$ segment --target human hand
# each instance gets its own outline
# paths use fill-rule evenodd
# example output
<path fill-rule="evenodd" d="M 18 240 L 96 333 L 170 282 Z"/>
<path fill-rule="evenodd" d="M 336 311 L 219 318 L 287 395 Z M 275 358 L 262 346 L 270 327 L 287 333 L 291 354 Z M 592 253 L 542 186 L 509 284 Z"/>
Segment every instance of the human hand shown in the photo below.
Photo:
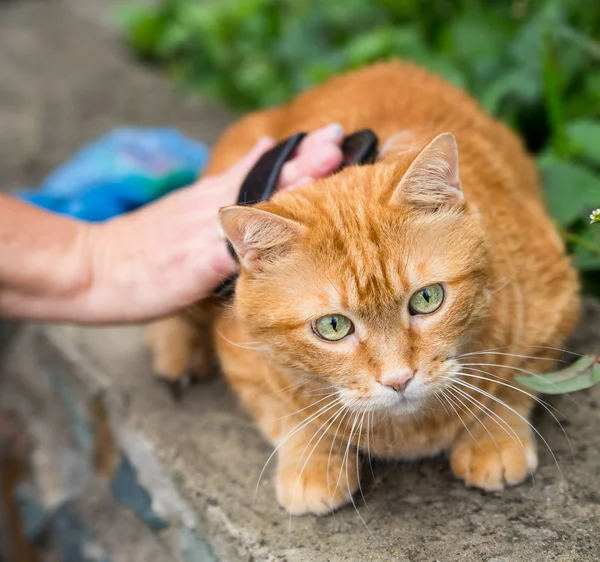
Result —
<path fill-rule="evenodd" d="M 188 188 L 178 191 L 138 211 L 92 228 L 91 242 L 91 283 L 86 305 L 88 318 L 83 321 L 94 323 L 136 322 L 149 320 L 173 313 L 199 300 L 208 297 L 219 284 L 234 273 L 237 266 L 229 254 L 218 224 L 219 208 L 235 203 L 243 179 L 263 153 L 275 145 L 274 139 L 263 138 L 240 160 L 227 171 L 217 176 L 204 177 Z M 335 171 L 342 162 L 341 143 L 344 131 L 338 124 L 331 124 L 309 135 L 302 141 L 294 158 L 285 165 L 280 176 L 279 190 L 288 190 Z"/>

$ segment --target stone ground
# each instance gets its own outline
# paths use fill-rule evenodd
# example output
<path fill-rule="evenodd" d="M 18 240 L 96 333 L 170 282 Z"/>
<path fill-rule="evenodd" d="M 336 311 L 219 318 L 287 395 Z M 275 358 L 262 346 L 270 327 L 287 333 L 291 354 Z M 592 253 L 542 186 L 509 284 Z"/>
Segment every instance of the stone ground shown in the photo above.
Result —
<path fill-rule="evenodd" d="M 551 401 L 562 412 L 573 450 L 550 415 L 539 413 L 535 423 L 555 453 L 560 469 L 542 444 L 540 468 L 534 481 L 496 495 L 468 490 L 452 478 L 444 459 L 407 464 L 378 466 L 364 484 L 365 503 L 357 498 L 358 515 L 351 507 L 325 518 L 289 518 L 275 505 L 269 469 L 254 498 L 257 477 L 270 451 L 219 378 L 193 388 L 179 405 L 151 375 L 139 328 L 101 329 L 27 326 L 12 338 L 4 356 L 0 383 L 0 454 L 4 430 L 20 449 L 31 448 L 30 460 L 11 471 L 0 461 L 0 503 L 7 474 L 18 475 L 16 492 L 28 536 L 39 545 L 49 531 L 54 549 L 43 555 L 23 551 L 13 560 L 118 561 L 258 561 L 478 561 L 495 562 L 546 561 L 594 561 L 600 559 L 600 433 L 597 429 L 600 388 Z M 210 143 L 230 118 L 229 114 L 204 101 L 182 100 L 165 80 L 130 60 L 103 17 L 110 0 L 0 0 L 0 189 L 34 185 L 85 142 L 120 124 L 171 125 Z M 589 301 L 579 331 L 568 347 L 575 351 L 600 353 L 600 304 Z"/>
<path fill-rule="evenodd" d="M 84 143 L 94 139 L 118 125 L 173 126 L 202 141 L 212 143 L 231 117 L 225 110 L 200 100 L 180 97 L 167 81 L 142 67 L 130 58 L 122 47 L 106 15 L 118 0 L 0 0 L 0 189 L 37 185 L 48 172 L 68 158 Z"/>

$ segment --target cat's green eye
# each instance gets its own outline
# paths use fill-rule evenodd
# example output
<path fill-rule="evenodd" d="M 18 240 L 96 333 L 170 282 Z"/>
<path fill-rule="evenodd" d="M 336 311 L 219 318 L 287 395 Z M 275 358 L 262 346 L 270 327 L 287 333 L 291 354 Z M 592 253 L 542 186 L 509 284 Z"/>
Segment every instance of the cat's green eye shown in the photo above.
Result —
<path fill-rule="evenodd" d="M 339 341 L 354 332 L 354 326 L 351 320 L 342 315 L 334 314 L 324 316 L 316 320 L 313 327 L 316 334 L 326 341 L 334 342 Z"/>
<path fill-rule="evenodd" d="M 444 298 L 444 290 L 441 284 L 433 284 L 423 288 L 413 294 L 409 302 L 409 310 L 412 315 L 423 315 L 432 313 L 439 309 L 443 302 Z"/>

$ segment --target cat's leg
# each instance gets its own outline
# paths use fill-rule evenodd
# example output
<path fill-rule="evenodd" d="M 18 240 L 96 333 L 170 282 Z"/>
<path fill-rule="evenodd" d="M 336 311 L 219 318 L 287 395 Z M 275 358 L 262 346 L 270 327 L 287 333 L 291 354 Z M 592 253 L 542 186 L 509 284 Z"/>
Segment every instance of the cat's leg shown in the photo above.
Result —
<path fill-rule="evenodd" d="M 215 324 L 215 341 L 222 370 L 231 386 L 236 392 L 245 408 L 253 417 L 263 433 L 276 449 L 276 492 L 279 503 L 292 514 L 325 514 L 351 501 L 352 494 L 359 488 L 359 465 L 355 447 L 347 447 L 340 436 L 350 434 L 354 418 L 335 401 L 328 405 L 323 398 L 323 388 L 311 382 L 303 388 L 271 367 L 244 328 L 244 323 L 236 321 L 236 317 L 223 315 Z M 303 392 L 306 397 L 314 397 L 315 403 L 311 410 L 306 399 L 302 398 Z M 314 412 L 315 420 L 311 419 L 310 412 Z M 298 399 L 292 400 L 294 394 Z"/>
<path fill-rule="evenodd" d="M 300 414 L 303 409 L 302 405 L 294 406 L 279 398 L 280 393 L 257 381 L 257 377 L 241 379 L 227 369 L 227 364 L 224 369 L 246 408 L 254 417 L 263 433 L 277 449 L 276 488 L 277 499 L 281 506 L 294 515 L 308 514 L 326 514 L 350 502 L 359 485 L 359 464 L 356 449 L 341 440 L 340 435 L 348 434 L 351 424 L 339 407 L 333 406 L 329 409 L 321 403 L 314 409 L 325 408 L 316 421 L 307 424 L 307 418 Z M 337 432 L 337 440 L 330 437 Z"/>
<path fill-rule="evenodd" d="M 324 438 L 319 426 L 315 424 L 299 431 L 283 443 L 278 450 L 276 488 L 278 502 L 288 511 L 295 515 L 310 513 L 317 514 L 326 514 L 352 501 L 352 496 L 358 490 L 360 475 L 359 460 L 355 449 L 340 442 L 335 442 L 328 436 Z M 324 416 L 325 427 L 330 423 L 325 421 L 335 414 Z M 288 433 L 293 432 L 293 426 L 290 426 Z M 338 426 L 338 419 L 333 425 Z M 346 419 L 340 424 L 345 425 Z"/>
<path fill-rule="evenodd" d="M 209 374 L 214 363 L 214 353 L 212 348 L 211 333 L 210 328 L 202 323 L 193 322 L 186 315 L 178 315 L 159 320 L 149 325 L 147 329 L 147 342 L 150 348 L 152 355 L 153 370 L 156 375 L 170 383 L 184 385 L 192 379 L 203 378 Z"/>
<path fill-rule="evenodd" d="M 495 394 L 496 399 L 485 404 L 485 396 L 474 394 L 473 399 L 483 399 L 485 406 L 478 410 L 480 422 L 475 421 L 469 425 L 469 431 L 463 430 L 451 448 L 451 467 L 455 476 L 463 480 L 467 485 L 490 491 L 498 490 L 521 483 L 537 469 L 538 459 L 535 438 L 528 420 L 534 404 L 534 399 L 518 391 L 502 386 Z M 462 403 L 474 413 L 479 408 L 458 392 L 455 397 L 460 396 Z"/>

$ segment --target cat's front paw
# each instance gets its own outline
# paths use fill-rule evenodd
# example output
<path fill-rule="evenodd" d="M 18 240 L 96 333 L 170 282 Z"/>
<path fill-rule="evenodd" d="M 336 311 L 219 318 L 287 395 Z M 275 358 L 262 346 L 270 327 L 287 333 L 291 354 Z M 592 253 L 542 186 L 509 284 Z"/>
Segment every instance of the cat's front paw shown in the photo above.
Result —
<path fill-rule="evenodd" d="M 201 341 L 198 331 L 183 319 L 179 317 L 171 317 L 151 324 L 148 328 L 146 338 L 152 353 L 152 362 L 155 375 L 171 384 L 174 388 L 187 386 L 192 380 L 203 378 L 209 375 L 212 364 L 212 355 L 209 343 Z"/>
<path fill-rule="evenodd" d="M 357 469 L 356 457 L 352 454 L 347 455 L 345 462 L 342 456 L 324 454 L 311 456 L 310 460 L 303 469 L 305 458 L 298 462 L 287 460 L 283 463 L 279 463 L 276 486 L 277 498 L 280 505 L 293 515 L 314 514 L 321 515 L 329 513 L 350 502 L 359 485 L 359 475 Z"/>
<path fill-rule="evenodd" d="M 484 432 L 475 431 L 472 436 L 464 434 L 453 447 L 451 453 L 451 467 L 455 476 L 463 480 L 467 486 L 480 488 L 487 491 L 500 491 L 506 486 L 513 486 L 521 483 L 531 474 L 535 472 L 538 462 L 536 443 L 531 431 L 519 432 L 511 438 L 507 436 L 498 436 L 480 435 Z"/>

